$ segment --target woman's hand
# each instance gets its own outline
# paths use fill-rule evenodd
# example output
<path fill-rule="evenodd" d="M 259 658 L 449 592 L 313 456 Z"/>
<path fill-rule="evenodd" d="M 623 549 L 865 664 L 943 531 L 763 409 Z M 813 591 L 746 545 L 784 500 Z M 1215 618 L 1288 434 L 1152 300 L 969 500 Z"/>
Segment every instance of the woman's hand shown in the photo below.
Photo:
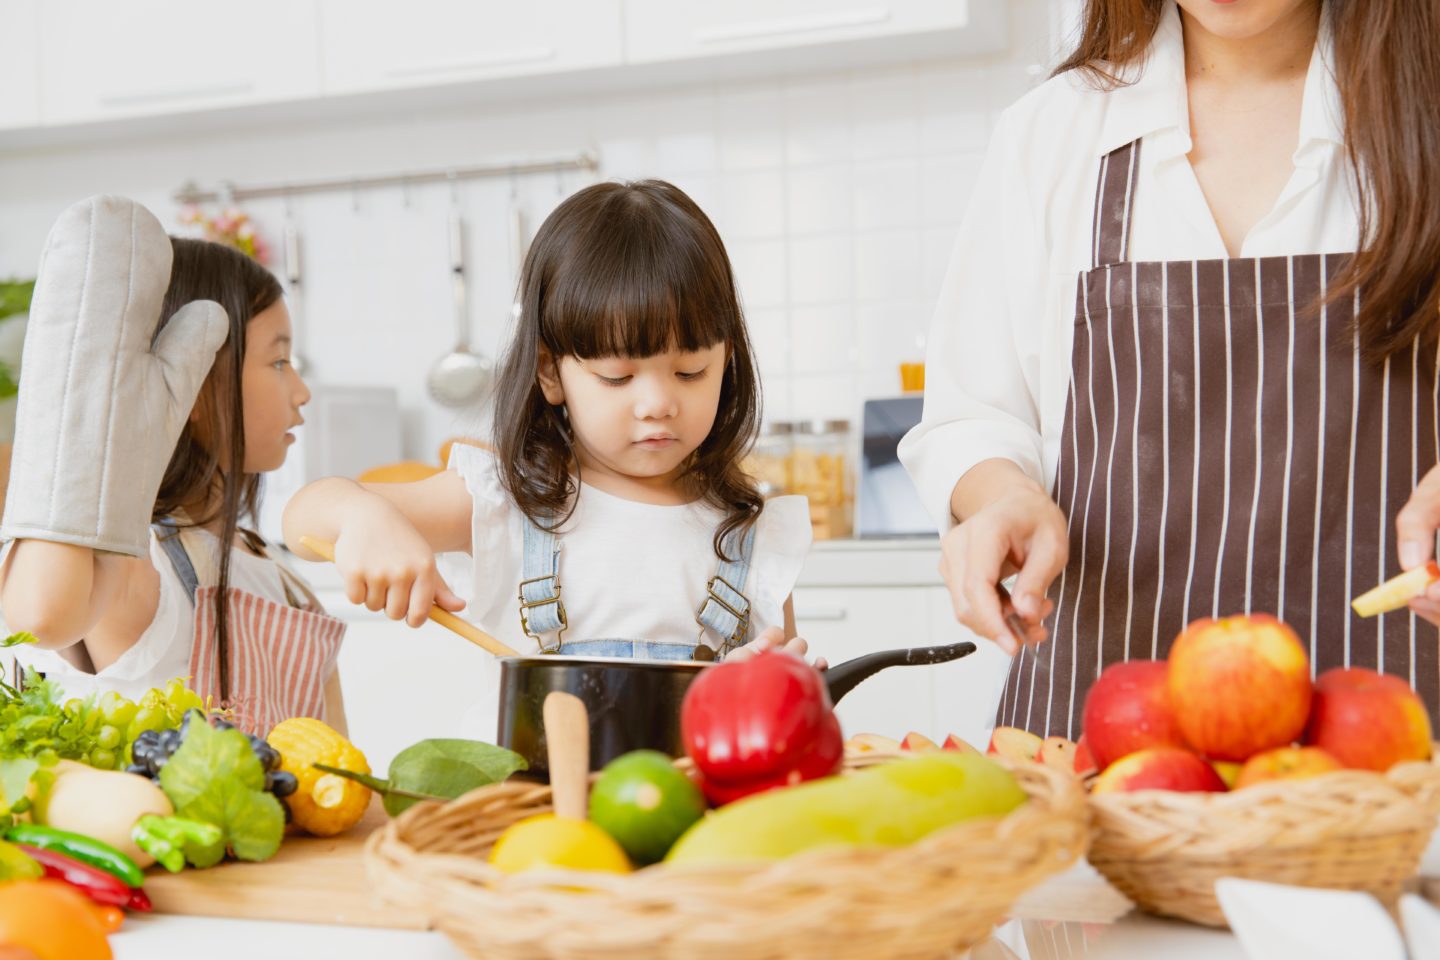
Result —
<path fill-rule="evenodd" d="M 1440 465 L 1429 470 L 1414 490 L 1410 498 L 1397 515 L 1396 524 L 1398 556 L 1402 569 L 1407 571 L 1424 564 L 1433 558 L 1435 550 L 1436 531 L 1440 526 Z M 1411 600 L 1409 607 L 1417 615 L 1434 624 L 1440 625 L 1440 583 L 1432 583 L 1424 596 Z"/>
<path fill-rule="evenodd" d="M 725 658 L 725 662 L 739 662 L 748 660 L 761 653 L 776 649 L 804 659 L 808 651 L 808 642 L 798 636 L 785 641 L 783 629 L 776 627 L 770 627 L 765 630 L 754 640 L 730 652 Z M 823 657 L 816 657 L 812 665 L 818 670 L 825 670 L 829 665 Z"/>
<path fill-rule="evenodd" d="M 347 596 L 352 603 L 362 604 L 372 611 L 382 611 L 393 620 L 404 620 L 413 628 L 425 623 L 433 603 L 455 613 L 466 605 L 447 585 L 437 569 L 435 553 L 430 544 L 400 510 L 384 498 L 364 492 L 348 510 L 334 549 L 336 565 L 344 581 Z"/>
<path fill-rule="evenodd" d="M 939 571 L 950 593 L 956 618 L 975 633 L 990 639 L 1012 656 L 1018 651 L 1018 642 L 1038 644 L 1048 635 L 1041 623 L 1054 607 L 1045 596 L 1053 579 L 1063 568 L 1068 558 L 1068 534 L 1066 520 L 1058 505 L 1033 482 L 1017 485 L 986 503 L 942 538 Z M 1026 627 L 1024 637 L 1015 637 L 1005 622 L 1007 611 L 997 591 L 997 583 L 1018 569 L 1020 573 L 1011 592 L 1014 611 Z"/>

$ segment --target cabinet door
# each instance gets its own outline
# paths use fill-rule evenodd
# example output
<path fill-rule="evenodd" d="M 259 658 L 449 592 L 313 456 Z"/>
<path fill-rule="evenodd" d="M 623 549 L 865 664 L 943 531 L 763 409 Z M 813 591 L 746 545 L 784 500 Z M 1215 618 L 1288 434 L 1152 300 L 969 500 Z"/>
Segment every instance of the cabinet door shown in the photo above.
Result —
<path fill-rule="evenodd" d="M 857 588 L 845 589 L 800 587 L 795 591 L 794 602 L 798 633 L 810 643 L 812 654 L 824 656 L 832 665 L 881 650 L 928 645 L 929 616 L 925 588 Z M 933 667 L 891 667 L 860 683 L 835 706 L 846 736 L 867 732 L 898 738 L 912 730 L 931 735 L 935 732 Z"/>
<path fill-rule="evenodd" d="M 625 0 L 626 60 L 631 63 L 655 62 L 925 31 L 966 26 L 969 21 L 969 0 L 744 0 L 733 0 L 723 4 L 693 0 Z"/>
<path fill-rule="evenodd" d="M 36 126 L 39 122 L 39 65 L 37 53 L 37 42 L 39 34 L 39 0 L 11 0 L 0 4 L 0 36 L 11 39 L 0 58 L 0 129 Z"/>
<path fill-rule="evenodd" d="M 316 13 L 313 0 L 252 0 L 239 6 L 178 0 L 46 0 L 40 12 L 41 118 L 48 125 L 186 111 L 315 95 L 319 90 L 316 48 Z"/>
<path fill-rule="evenodd" d="M 986 747 L 1011 659 L 989 640 L 977 636 L 956 621 L 948 592 L 943 588 L 932 587 L 925 590 L 931 621 L 931 644 L 949 644 L 968 640 L 976 644 L 977 651 L 961 660 L 933 667 L 935 709 L 939 735 L 953 733 L 983 751 Z"/>
<path fill-rule="evenodd" d="M 484 0 L 411 0 L 404 5 L 404 17 L 395 17 L 393 3 L 377 0 L 321 0 L 323 87 L 328 94 L 590 68 L 620 64 L 621 24 L 619 0 L 534 0 L 521 4 Z"/>

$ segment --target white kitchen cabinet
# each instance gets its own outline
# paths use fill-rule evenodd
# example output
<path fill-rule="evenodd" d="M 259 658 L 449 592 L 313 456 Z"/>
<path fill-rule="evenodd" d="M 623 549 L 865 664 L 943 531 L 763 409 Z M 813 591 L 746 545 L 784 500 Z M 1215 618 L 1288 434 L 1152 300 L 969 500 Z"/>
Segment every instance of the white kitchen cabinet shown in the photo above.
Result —
<path fill-rule="evenodd" d="M 935 666 L 933 672 L 936 737 L 952 733 L 983 750 L 986 746 L 1011 658 L 989 640 L 977 636 L 956 621 L 948 592 L 943 586 L 926 589 L 930 618 L 930 644 L 944 644 L 968 641 L 976 643 L 977 651 L 959 661 Z"/>
<path fill-rule="evenodd" d="M 8 0 L 0 5 L 0 36 L 11 40 L 0 55 L 0 129 L 34 126 L 39 123 L 39 60 L 34 38 L 38 33 L 39 0 Z"/>
<path fill-rule="evenodd" d="M 40 9 L 39 38 L 41 87 L 40 118 L 46 126 L 205 109 L 313 96 L 319 93 L 315 0 L 252 0 L 240 6 L 184 0 L 46 0 Z"/>
<path fill-rule="evenodd" d="M 808 640 L 812 652 L 836 664 L 880 650 L 929 645 L 929 611 L 925 587 L 853 587 L 841 588 L 797 587 L 794 598 L 797 631 Z M 835 706 L 846 737 L 864 731 L 898 738 L 911 730 L 927 732 L 934 728 L 934 676 L 932 667 L 906 666 L 887 669 L 860 683 Z"/>
<path fill-rule="evenodd" d="M 427 85 L 620 65 L 621 59 L 621 20 L 619 0 L 534 0 L 521 4 L 487 0 L 411 0 L 404 5 L 404 16 L 395 17 L 395 5 L 387 0 L 320 0 L 322 84 L 327 94 Z"/>
<path fill-rule="evenodd" d="M 626 57 L 628 63 L 655 63 L 754 51 L 815 45 L 944 30 L 964 30 L 972 25 L 972 8 L 979 6 L 988 14 L 995 14 L 993 0 L 733 0 L 724 4 L 696 0 L 624 0 Z M 997 24 L 1001 18 L 991 16 L 988 20 Z"/>

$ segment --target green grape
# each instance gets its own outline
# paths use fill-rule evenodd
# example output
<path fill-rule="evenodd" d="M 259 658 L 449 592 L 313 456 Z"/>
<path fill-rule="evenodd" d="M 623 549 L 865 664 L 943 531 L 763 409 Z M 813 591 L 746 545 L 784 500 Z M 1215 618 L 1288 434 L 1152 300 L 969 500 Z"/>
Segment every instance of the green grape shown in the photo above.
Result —
<path fill-rule="evenodd" d="M 96 737 L 96 744 L 101 748 L 107 750 L 113 750 L 121 744 L 122 740 L 121 730 L 112 725 L 106 725 L 101 727 Z"/>
<path fill-rule="evenodd" d="M 60 758 L 54 749 L 46 748 L 39 751 L 34 757 L 42 767 L 51 767 L 58 763 Z"/>
<path fill-rule="evenodd" d="M 113 770 L 116 766 L 117 757 L 114 751 L 108 749 L 98 748 L 91 751 L 87 762 L 94 767 L 107 770 Z"/>
<path fill-rule="evenodd" d="M 73 717 L 81 717 L 84 715 L 86 706 L 83 700 L 77 698 L 73 698 L 68 700 L 63 704 L 62 711 L 66 716 Z"/>
<path fill-rule="evenodd" d="M 138 706 L 115 691 L 108 691 L 99 699 L 98 706 L 101 714 L 107 723 L 119 728 L 122 732 L 128 726 L 138 710 Z"/>
<path fill-rule="evenodd" d="M 167 715 L 163 707 L 145 705 L 140 707 L 131 723 L 129 731 L 133 737 L 146 730 L 160 730 L 166 728 L 167 722 Z"/>

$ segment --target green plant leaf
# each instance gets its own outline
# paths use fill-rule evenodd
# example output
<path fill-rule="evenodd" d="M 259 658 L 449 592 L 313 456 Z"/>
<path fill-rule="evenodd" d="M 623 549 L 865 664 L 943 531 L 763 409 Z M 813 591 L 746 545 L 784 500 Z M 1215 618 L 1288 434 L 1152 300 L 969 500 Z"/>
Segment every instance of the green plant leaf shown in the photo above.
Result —
<path fill-rule="evenodd" d="M 524 758 L 512 751 L 483 742 L 459 739 L 428 739 L 415 744 L 400 752 L 391 762 L 388 780 L 380 780 L 329 768 L 321 768 L 364 783 L 382 794 L 384 806 L 389 815 L 395 816 L 422 800 L 446 800 L 455 798 L 475 788 L 503 781 L 514 773 L 529 768 Z"/>
<path fill-rule="evenodd" d="M 7 758 L 0 761 L 0 795 L 6 810 L 12 809 L 25 795 L 32 778 L 40 766 L 36 760 L 28 758 Z"/>
<path fill-rule="evenodd" d="M 160 785 L 175 808 L 175 815 L 216 825 L 224 831 L 224 842 L 206 850 L 193 861 L 197 867 L 212 866 L 221 859 L 227 846 L 239 859 L 256 861 L 268 859 L 278 850 L 284 832 L 284 813 L 279 801 L 264 789 L 264 771 L 245 734 L 238 730 L 218 730 L 205 723 L 191 722 L 179 748 L 160 771 Z"/>

